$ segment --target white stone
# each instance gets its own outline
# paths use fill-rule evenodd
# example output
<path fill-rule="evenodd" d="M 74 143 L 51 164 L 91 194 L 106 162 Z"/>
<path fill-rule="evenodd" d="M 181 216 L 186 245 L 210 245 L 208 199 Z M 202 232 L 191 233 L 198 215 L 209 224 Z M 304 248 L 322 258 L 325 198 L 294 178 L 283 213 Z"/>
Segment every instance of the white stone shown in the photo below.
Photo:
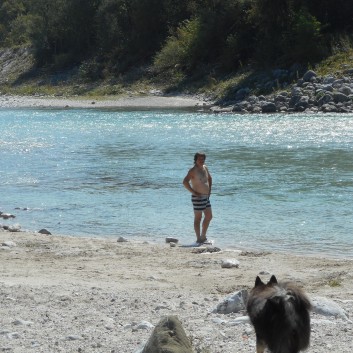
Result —
<path fill-rule="evenodd" d="M 250 323 L 250 318 L 247 316 L 242 316 L 240 317 L 239 317 L 233 320 L 229 321 L 228 325 L 231 326 L 233 326 L 246 323 Z"/>
<path fill-rule="evenodd" d="M 238 268 L 240 263 L 238 260 L 234 259 L 225 259 L 227 260 L 222 260 L 221 267 L 224 268 L 232 268 L 234 267 Z"/>
<path fill-rule="evenodd" d="M 350 321 L 348 318 L 346 311 L 335 302 L 327 298 L 323 297 L 316 297 L 311 300 L 313 308 L 313 311 L 319 314 L 326 316 L 333 316 L 342 318 L 348 321 Z"/>
<path fill-rule="evenodd" d="M 16 247 L 17 245 L 15 242 L 11 241 L 6 241 L 2 243 L 2 246 L 12 247 Z"/>
<path fill-rule="evenodd" d="M 149 329 L 154 328 L 154 325 L 147 321 L 141 321 L 136 327 L 136 329 Z"/>

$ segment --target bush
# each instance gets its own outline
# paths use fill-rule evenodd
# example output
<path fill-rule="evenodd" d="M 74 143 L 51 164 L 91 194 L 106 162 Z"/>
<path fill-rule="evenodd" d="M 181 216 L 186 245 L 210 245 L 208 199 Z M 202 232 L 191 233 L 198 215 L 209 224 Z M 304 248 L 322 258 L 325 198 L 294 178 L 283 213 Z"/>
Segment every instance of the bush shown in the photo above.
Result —
<path fill-rule="evenodd" d="M 313 62 L 319 59 L 323 54 L 324 50 L 322 41 L 321 30 L 321 24 L 315 17 L 310 14 L 306 8 L 302 8 L 296 15 L 294 21 L 292 29 L 291 35 L 293 39 L 293 44 L 290 49 L 289 55 L 296 61 L 301 62 Z"/>
<path fill-rule="evenodd" d="M 157 71 L 162 71 L 179 66 L 187 70 L 191 68 L 195 62 L 197 54 L 197 43 L 199 39 L 201 26 L 199 18 L 185 21 L 177 30 L 175 35 L 173 35 L 168 38 L 166 43 L 159 53 L 155 57 L 154 62 L 154 66 Z"/>

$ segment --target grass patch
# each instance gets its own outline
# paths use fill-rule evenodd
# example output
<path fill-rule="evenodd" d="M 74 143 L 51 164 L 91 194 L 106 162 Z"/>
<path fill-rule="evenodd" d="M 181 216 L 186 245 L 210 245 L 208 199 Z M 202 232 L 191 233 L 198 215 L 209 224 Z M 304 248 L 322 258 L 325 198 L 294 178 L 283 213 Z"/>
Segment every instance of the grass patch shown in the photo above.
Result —
<path fill-rule="evenodd" d="M 342 279 L 338 278 L 333 279 L 329 280 L 328 284 L 329 286 L 334 288 L 335 287 L 341 287 L 342 285 Z"/>
<path fill-rule="evenodd" d="M 346 70 L 353 67 L 352 63 L 353 59 L 353 49 L 348 49 L 338 53 L 327 58 L 315 66 L 314 70 L 318 75 L 323 76 L 335 74 L 335 75 L 339 76 L 343 75 Z"/>

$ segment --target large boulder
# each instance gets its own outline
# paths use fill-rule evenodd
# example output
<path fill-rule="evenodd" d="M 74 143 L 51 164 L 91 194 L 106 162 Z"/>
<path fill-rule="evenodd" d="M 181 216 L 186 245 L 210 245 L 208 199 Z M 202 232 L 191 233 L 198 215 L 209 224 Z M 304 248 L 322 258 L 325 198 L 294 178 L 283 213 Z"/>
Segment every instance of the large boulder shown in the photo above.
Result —
<path fill-rule="evenodd" d="M 187 336 L 179 320 L 176 316 L 168 316 L 163 318 L 162 318 L 155 328 L 151 335 L 142 352 L 143 353 L 194 353 L 190 341 Z"/>
<path fill-rule="evenodd" d="M 265 113 L 272 113 L 276 112 L 277 109 L 275 103 L 271 102 L 264 102 L 262 105 L 262 112 Z"/>
<path fill-rule="evenodd" d="M 317 75 L 314 71 L 310 70 L 309 70 L 304 74 L 303 78 L 304 82 L 310 82 L 313 78 L 317 76 Z"/>
<path fill-rule="evenodd" d="M 346 102 L 350 100 L 348 96 L 343 93 L 339 92 L 334 92 L 333 94 L 333 98 L 335 102 L 335 103 L 339 103 Z"/>

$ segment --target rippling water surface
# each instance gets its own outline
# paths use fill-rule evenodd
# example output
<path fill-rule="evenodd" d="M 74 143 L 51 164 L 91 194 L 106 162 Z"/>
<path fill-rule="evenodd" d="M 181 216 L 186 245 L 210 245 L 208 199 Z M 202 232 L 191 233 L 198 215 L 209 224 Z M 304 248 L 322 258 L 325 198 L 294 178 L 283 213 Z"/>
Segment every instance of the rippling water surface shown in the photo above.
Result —
<path fill-rule="evenodd" d="M 337 257 L 353 257 L 353 115 L 215 115 L 203 113 L 176 111 L 40 110 L 18 110 L 2 109 L 0 113 L 0 210 L 17 214 L 14 222 L 29 230 L 50 229 L 52 233 L 91 236 L 122 236 L 163 242 L 166 236 L 178 237 L 184 244 L 194 241 L 193 216 L 189 193 L 182 187 L 182 179 L 193 163 L 193 154 L 200 149 L 207 154 L 206 162 L 213 176 L 214 184 L 211 200 L 214 216 L 208 235 L 220 246 L 286 251 L 303 254 L 325 254 Z"/>

